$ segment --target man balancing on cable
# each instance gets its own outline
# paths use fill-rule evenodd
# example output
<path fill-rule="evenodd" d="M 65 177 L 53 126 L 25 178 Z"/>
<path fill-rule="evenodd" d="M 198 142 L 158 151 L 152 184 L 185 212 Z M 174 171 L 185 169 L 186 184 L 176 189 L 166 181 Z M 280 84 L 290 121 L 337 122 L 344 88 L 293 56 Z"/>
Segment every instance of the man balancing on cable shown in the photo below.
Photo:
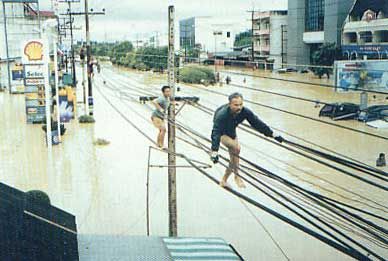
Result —
<path fill-rule="evenodd" d="M 152 101 L 156 109 L 153 112 L 151 118 L 153 123 L 155 127 L 159 129 L 159 132 L 157 138 L 157 143 L 158 147 L 163 148 L 164 142 L 165 132 L 166 134 L 166 128 L 164 120 L 166 114 L 167 114 L 170 104 L 170 102 L 171 90 L 169 86 L 163 86 L 161 90 L 162 90 L 162 95 Z"/>
<path fill-rule="evenodd" d="M 212 142 L 211 153 L 211 160 L 215 163 L 219 161 L 218 153 L 220 142 L 227 147 L 230 157 L 230 162 L 220 183 L 222 187 L 227 186 L 227 180 L 233 171 L 235 175 L 235 182 L 240 188 L 244 188 L 246 186 L 238 175 L 239 162 L 240 146 L 236 134 L 236 127 L 246 119 L 254 129 L 268 137 L 272 137 L 279 142 L 283 142 L 283 138 L 279 136 L 274 137 L 272 130 L 263 122 L 249 109 L 243 106 L 243 96 L 239 93 L 234 93 L 229 96 L 229 104 L 223 105 L 216 110 L 213 121 L 213 127 L 211 135 Z"/>

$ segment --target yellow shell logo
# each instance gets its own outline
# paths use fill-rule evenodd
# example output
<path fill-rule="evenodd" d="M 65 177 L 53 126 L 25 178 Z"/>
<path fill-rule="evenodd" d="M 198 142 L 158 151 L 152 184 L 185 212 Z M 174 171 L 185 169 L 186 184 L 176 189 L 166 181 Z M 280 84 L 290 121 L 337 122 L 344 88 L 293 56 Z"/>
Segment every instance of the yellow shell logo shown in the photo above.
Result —
<path fill-rule="evenodd" d="M 35 41 L 32 41 L 27 44 L 24 49 L 24 53 L 28 58 L 29 61 L 39 61 L 43 59 L 43 44 L 39 42 Z"/>

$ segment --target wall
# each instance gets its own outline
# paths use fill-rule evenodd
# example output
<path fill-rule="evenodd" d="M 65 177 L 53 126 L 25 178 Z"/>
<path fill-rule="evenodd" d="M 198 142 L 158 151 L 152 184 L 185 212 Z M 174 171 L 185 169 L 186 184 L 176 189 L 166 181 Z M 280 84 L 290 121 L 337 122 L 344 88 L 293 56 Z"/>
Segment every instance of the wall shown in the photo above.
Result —
<path fill-rule="evenodd" d="M 28 39 L 34 38 L 39 36 L 39 34 L 31 29 L 38 29 L 38 23 L 37 19 L 33 20 L 32 19 L 24 18 L 23 4 L 14 4 L 6 3 L 7 29 L 8 35 L 9 57 L 20 57 L 20 48 L 22 42 Z M 0 45 L 0 59 L 6 59 L 6 47 L 4 37 L 4 27 L 3 18 L 2 7 L 1 5 L 0 30 L 2 31 L 2 35 Z"/>
<path fill-rule="evenodd" d="M 236 28 L 231 20 L 227 19 L 220 19 L 207 16 L 203 16 L 201 17 L 197 17 L 185 19 L 179 21 L 180 27 L 179 29 L 180 37 L 185 35 L 184 30 L 189 31 L 186 36 L 188 36 L 192 33 L 194 34 L 193 39 L 195 39 L 195 44 L 201 44 L 202 48 L 202 51 L 213 53 L 215 49 L 215 38 L 213 34 L 214 31 L 222 31 L 222 35 L 217 35 L 217 45 L 216 52 L 229 52 L 233 50 L 233 46 L 236 33 L 242 31 Z M 195 25 L 191 28 L 184 28 L 182 24 L 186 22 Z M 227 32 L 230 32 L 230 37 L 227 37 Z M 180 46 L 180 50 L 184 49 L 184 46 Z"/>
<path fill-rule="evenodd" d="M 325 33 L 324 31 L 325 37 L 324 36 L 325 42 L 333 43 L 333 42 L 339 45 L 341 44 L 341 39 L 342 29 L 345 20 L 353 4 L 354 0 L 325 0 Z"/>
<path fill-rule="evenodd" d="M 39 23 L 37 19 L 32 19 L 24 17 L 24 10 L 22 4 L 15 4 L 5 3 L 6 10 L 7 24 L 8 39 L 9 55 L 10 58 L 21 57 L 21 46 L 22 42 L 32 38 L 38 38 L 40 34 L 32 29 L 37 30 Z M 6 60 L 6 50 L 3 14 L 2 3 L 0 3 L 0 59 Z M 3 86 L 8 85 L 7 78 L 7 66 L 5 61 L 0 64 L 0 85 Z M 12 70 L 13 63 L 11 63 L 10 67 Z"/>
<path fill-rule="evenodd" d="M 308 64 L 310 55 L 309 48 L 303 41 L 303 35 L 305 27 L 305 0 L 288 0 L 288 22 L 287 35 L 288 39 L 287 44 L 287 60 L 288 64 Z"/>
<path fill-rule="evenodd" d="M 195 25 L 196 43 L 200 43 L 202 46 L 202 50 L 212 53 L 215 51 L 215 42 L 217 43 L 216 52 L 229 52 L 233 50 L 233 47 L 236 31 L 233 27 L 233 23 L 227 20 L 208 17 L 200 17 L 195 19 Z M 213 34 L 214 31 L 222 31 L 222 35 L 216 35 L 216 42 Z M 227 37 L 227 32 L 230 32 L 230 38 Z"/>
<path fill-rule="evenodd" d="M 270 19 L 270 30 L 271 28 L 270 35 L 270 58 L 275 60 L 274 69 L 276 69 L 281 68 L 282 58 L 282 25 L 287 25 L 287 20 L 288 20 L 287 16 L 273 15 Z M 283 50 L 284 53 L 287 50 Z"/>

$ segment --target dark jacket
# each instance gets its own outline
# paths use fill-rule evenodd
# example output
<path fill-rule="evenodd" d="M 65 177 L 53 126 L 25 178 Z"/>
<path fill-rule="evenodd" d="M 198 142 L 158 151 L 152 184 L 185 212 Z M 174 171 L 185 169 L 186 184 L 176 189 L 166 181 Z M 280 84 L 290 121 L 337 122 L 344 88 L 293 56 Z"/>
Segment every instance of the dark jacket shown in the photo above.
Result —
<path fill-rule="evenodd" d="M 212 151 L 218 151 L 220 144 L 220 140 L 222 135 L 226 135 L 234 139 L 236 138 L 236 128 L 239 124 L 245 120 L 247 120 L 254 129 L 268 137 L 272 137 L 273 131 L 263 122 L 248 108 L 244 107 L 240 113 L 235 116 L 233 116 L 227 103 L 217 109 L 214 116 L 213 123 L 213 127 L 211 136 L 212 142 Z"/>

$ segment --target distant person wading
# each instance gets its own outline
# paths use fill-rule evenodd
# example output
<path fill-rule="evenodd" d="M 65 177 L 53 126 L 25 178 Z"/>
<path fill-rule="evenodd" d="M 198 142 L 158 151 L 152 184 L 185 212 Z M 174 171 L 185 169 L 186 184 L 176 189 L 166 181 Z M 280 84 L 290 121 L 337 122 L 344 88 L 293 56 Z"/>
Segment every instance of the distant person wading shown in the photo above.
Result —
<path fill-rule="evenodd" d="M 212 143 L 211 150 L 211 160 L 215 163 L 219 161 L 218 151 L 221 143 L 229 150 L 230 162 L 220 183 L 222 187 L 227 186 L 227 181 L 230 175 L 233 173 L 235 174 L 235 183 L 241 188 L 245 187 L 244 183 L 238 175 L 239 161 L 239 156 L 241 148 L 237 138 L 236 131 L 237 126 L 245 120 L 247 120 L 254 129 L 268 137 L 272 137 L 279 142 L 283 142 L 283 138 L 280 136 L 274 136 L 273 131 L 263 122 L 249 109 L 243 106 L 243 98 L 241 94 L 237 93 L 234 93 L 229 96 L 229 103 L 221 106 L 216 111 L 214 116 L 213 125 L 211 136 Z"/>

